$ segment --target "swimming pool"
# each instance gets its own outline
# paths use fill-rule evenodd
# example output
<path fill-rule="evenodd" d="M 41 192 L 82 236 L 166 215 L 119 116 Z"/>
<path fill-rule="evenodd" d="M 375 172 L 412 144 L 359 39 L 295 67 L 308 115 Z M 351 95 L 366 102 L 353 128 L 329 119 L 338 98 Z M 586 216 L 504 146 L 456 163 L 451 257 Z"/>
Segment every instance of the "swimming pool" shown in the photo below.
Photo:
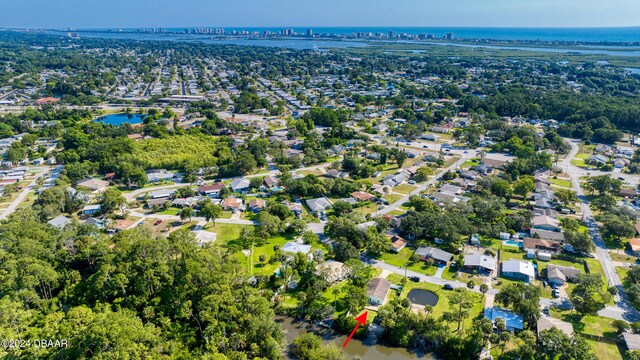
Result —
<path fill-rule="evenodd" d="M 505 240 L 504 242 L 503 240 L 503 245 L 509 246 L 520 247 L 522 246 L 522 242 L 518 241 L 510 240 Z"/>

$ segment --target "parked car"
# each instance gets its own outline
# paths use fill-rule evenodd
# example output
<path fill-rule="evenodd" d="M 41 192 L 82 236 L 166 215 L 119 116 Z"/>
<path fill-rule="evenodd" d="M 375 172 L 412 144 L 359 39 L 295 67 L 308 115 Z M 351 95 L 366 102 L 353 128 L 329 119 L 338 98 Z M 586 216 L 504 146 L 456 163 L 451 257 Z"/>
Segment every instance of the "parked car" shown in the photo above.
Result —
<path fill-rule="evenodd" d="M 417 276 L 412 276 L 411 275 L 410 280 L 414 282 L 419 282 L 420 280 L 421 279 Z"/>
<path fill-rule="evenodd" d="M 559 290 L 558 289 L 554 289 L 552 292 L 553 297 L 555 298 L 559 298 L 560 296 Z"/>
<path fill-rule="evenodd" d="M 452 290 L 455 288 L 449 283 L 447 283 L 442 287 L 446 290 Z"/>
<path fill-rule="evenodd" d="M 154 226 L 160 225 L 160 224 L 164 221 L 160 219 L 154 222 Z"/>

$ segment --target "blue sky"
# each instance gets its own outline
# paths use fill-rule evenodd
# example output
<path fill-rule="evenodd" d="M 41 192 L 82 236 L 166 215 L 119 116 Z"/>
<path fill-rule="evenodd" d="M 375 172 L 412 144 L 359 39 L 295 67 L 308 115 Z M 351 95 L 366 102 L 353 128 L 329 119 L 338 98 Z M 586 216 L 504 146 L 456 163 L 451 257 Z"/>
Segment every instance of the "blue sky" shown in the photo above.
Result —
<path fill-rule="evenodd" d="M 237 27 L 248 26 L 262 27 L 271 26 L 314 27 L 325 26 L 415 26 L 548 27 L 595 27 L 640 26 L 640 0 L 304 0 L 39 0 L 0 0 L 0 27 L 32 27 L 36 28 L 59 27 L 95 28 L 100 27 L 164 27 L 209 26 Z"/>

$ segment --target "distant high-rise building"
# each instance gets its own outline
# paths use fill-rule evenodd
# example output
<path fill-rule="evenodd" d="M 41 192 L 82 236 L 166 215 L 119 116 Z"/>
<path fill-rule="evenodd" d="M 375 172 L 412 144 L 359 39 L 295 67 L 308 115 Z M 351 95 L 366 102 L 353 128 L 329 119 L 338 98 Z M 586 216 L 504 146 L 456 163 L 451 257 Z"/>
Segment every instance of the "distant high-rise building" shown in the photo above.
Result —
<path fill-rule="evenodd" d="M 448 40 L 454 40 L 454 35 L 451 31 L 450 33 L 447 33 L 445 38 Z"/>
<path fill-rule="evenodd" d="M 313 35 L 313 30 L 311 29 L 307 29 L 306 32 L 306 36 L 308 37 L 312 37 Z"/>
<path fill-rule="evenodd" d="M 395 38 L 395 32 L 393 31 L 389 31 L 388 33 L 388 37 L 391 38 Z"/>

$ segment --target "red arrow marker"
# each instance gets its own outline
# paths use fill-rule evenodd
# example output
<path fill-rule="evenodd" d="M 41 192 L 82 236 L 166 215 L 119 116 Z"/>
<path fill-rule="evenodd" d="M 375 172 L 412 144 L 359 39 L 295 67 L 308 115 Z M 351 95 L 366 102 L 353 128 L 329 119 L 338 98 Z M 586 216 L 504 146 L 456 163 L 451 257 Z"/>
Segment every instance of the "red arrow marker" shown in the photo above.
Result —
<path fill-rule="evenodd" d="M 368 312 L 365 311 L 364 313 L 359 316 L 355 318 L 358 322 L 353 330 L 348 337 L 344 343 L 342 347 L 345 348 L 359 327 L 361 325 L 362 325 L 366 324 L 367 320 L 367 316 Z"/>

